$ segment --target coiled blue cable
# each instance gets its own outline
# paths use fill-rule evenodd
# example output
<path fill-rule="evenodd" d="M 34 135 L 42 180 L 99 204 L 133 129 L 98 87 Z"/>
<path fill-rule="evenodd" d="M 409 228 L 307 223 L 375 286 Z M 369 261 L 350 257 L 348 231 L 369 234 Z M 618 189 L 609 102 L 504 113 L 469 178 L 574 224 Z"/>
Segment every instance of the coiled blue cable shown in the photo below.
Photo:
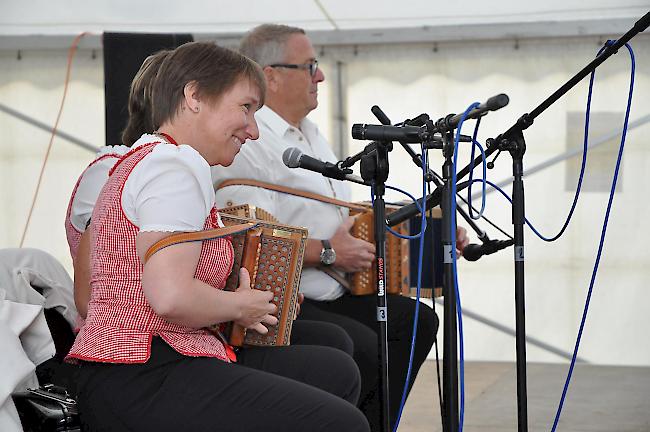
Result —
<path fill-rule="evenodd" d="M 629 44 L 625 44 L 631 58 L 631 69 L 629 93 L 620 145 L 611 186 L 596 258 L 594 265 L 576 341 L 572 357 L 562 393 L 558 406 L 551 431 L 555 432 L 560 418 L 570 383 L 587 317 L 591 298 L 600 262 L 610 214 L 613 201 L 625 143 L 628 126 L 634 87 L 635 65 L 635 58 L 633 50 Z M 526 217 L 525 222 L 540 239 L 549 242 L 557 240 L 565 231 L 569 223 L 577 203 L 585 169 L 588 138 L 588 129 L 590 108 L 595 72 L 592 72 L 590 80 L 588 99 L 586 111 L 587 115 L 585 123 L 585 135 L 583 147 L 583 157 L 579 181 L 573 203 L 564 225 L 558 234 L 550 238 L 543 236 Z M 485 182 L 501 193 L 505 198 L 512 202 L 507 193 L 490 181 Z M 599 51 L 598 56 L 608 46 L 616 42 L 608 39 L 605 46 Z M 482 181 L 472 179 L 472 183 Z"/>

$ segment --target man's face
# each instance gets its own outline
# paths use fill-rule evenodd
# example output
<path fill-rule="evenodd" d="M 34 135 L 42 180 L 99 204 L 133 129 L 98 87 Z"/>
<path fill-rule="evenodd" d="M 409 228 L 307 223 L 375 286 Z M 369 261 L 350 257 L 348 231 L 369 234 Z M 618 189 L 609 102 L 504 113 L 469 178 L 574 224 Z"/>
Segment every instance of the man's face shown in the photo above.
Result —
<path fill-rule="evenodd" d="M 278 96 L 282 99 L 284 104 L 291 106 L 292 111 L 298 112 L 302 112 L 304 116 L 317 107 L 318 103 L 318 83 L 322 82 L 325 78 L 323 72 L 318 68 L 313 76 L 311 76 L 308 69 L 296 69 L 282 68 L 276 70 L 279 74 L 279 81 Z M 310 41 L 306 35 L 300 34 L 294 34 L 287 40 L 286 47 L 286 56 L 283 63 L 300 65 L 312 63 L 316 60 L 315 51 Z"/>

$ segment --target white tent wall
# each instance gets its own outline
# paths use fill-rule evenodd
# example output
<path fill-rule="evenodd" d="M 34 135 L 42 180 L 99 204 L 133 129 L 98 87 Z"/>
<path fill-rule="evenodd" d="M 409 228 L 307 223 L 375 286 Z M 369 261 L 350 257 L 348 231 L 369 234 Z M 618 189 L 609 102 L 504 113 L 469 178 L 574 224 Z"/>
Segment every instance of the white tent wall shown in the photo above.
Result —
<path fill-rule="evenodd" d="M 599 49 L 598 38 L 556 39 L 440 44 L 435 52 L 431 46 L 376 47 L 348 55 L 347 80 L 347 123 L 377 123 L 369 109 L 374 104 L 381 106 L 394 122 L 426 112 L 436 119 L 449 113 L 462 112 L 469 104 L 502 92 L 509 94 L 510 105 L 483 118 L 479 136 L 480 141 L 504 131 L 522 114 L 530 111 L 590 61 Z M 597 363 L 647 365 L 650 360 L 648 344 L 642 342 L 650 310 L 648 259 L 643 224 L 650 212 L 642 199 L 645 188 L 644 176 L 649 160 L 648 136 L 650 123 L 629 131 L 619 184 L 610 218 L 606 242 L 580 352 L 581 358 Z M 583 192 L 569 229 L 558 242 L 544 243 L 526 228 L 526 275 L 527 335 L 565 352 L 572 352 L 591 275 L 609 192 L 608 186 L 603 192 Z M 512 248 L 472 263 L 461 260 L 458 265 L 462 307 L 514 330 L 514 289 Z M 586 78 L 566 96 L 541 115 L 526 132 L 527 148 L 524 160 L 525 167 L 531 167 L 581 144 L 582 140 L 568 141 L 568 112 L 585 112 L 588 84 Z M 549 237 L 560 231 L 572 203 L 576 184 L 565 187 L 566 163 L 561 163 L 525 179 L 527 216 L 542 233 Z M 621 113 L 619 120 L 606 125 L 592 123 L 591 141 L 600 137 L 592 130 L 620 131 L 628 93 L 630 62 L 627 50 L 622 50 L 597 70 L 591 113 L 610 112 Z M 514 360 L 514 338 L 469 318 L 465 318 L 466 357 L 470 359 Z M 641 37 L 633 42 L 636 58 L 635 94 L 631 120 L 646 116 L 650 111 L 646 96 L 650 90 L 650 39 Z M 406 152 L 397 146 L 390 155 L 391 171 L 389 183 L 415 194 L 421 193 L 419 174 Z M 510 205 L 499 193 L 488 194 L 486 214 L 508 232 L 512 232 Z M 487 177 L 495 182 L 511 178 L 512 160 L 509 154 L 502 154 Z M 535 361 L 565 361 L 562 357 L 529 344 L 529 359 Z M 606 180 L 610 183 L 616 160 L 615 152 L 606 157 Z M 432 167 L 441 173 L 442 158 L 439 151 L 431 151 Z M 369 199 L 369 191 L 355 184 L 355 199 Z M 469 161 L 468 146 L 461 144 L 460 167 Z M 360 151 L 365 142 L 351 141 L 349 154 Z M 494 238 L 505 238 L 483 222 L 478 222 Z M 588 164 L 586 176 L 593 175 L 594 163 Z M 395 192 L 386 194 L 389 199 L 402 199 Z M 581 117 L 577 129 L 582 130 L 584 121 Z M 464 132 L 469 135 L 472 130 L 471 124 Z"/>
<path fill-rule="evenodd" d="M 0 189 L 3 199 L 3 205 L 0 214 L 0 247 L 17 247 L 20 243 L 50 136 L 50 134 L 3 112 L 0 116 L 0 129 L 2 133 L 0 148 Z M 48 125 L 54 125 L 61 101 L 66 70 L 67 51 L 62 50 L 47 51 L 27 51 L 18 60 L 16 52 L 0 51 L 0 103 L 12 109 Z M 70 270 L 71 264 L 63 224 L 68 200 L 78 176 L 85 167 L 94 157 L 94 153 L 74 145 L 58 137 L 54 141 L 44 173 L 41 187 L 24 244 L 27 247 L 36 247 L 50 252 Z M 101 57 L 92 58 L 91 52 L 81 50 L 75 58 L 66 103 L 59 125 L 60 130 L 100 147 L 104 140 L 104 102 L 103 73 Z"/>
<path fill-rule="evenodd" d="M 604 38 L 593 36 L 554 38 L 505 38 L 499 40 L 390 44 L 346 46 L 324 44 L 316 48 L 326 77 L 319 94 L 320 106 L 311 115 L 343 156 L 359 151 L 365 143 L 337 139 L 341 127 L 348 134 L 352 123 L 378 123 L 370 113 L 371 105 L 380 105 L 394 122 L 425 112 L 435 118 L 462 110 L 470 103 L 504 92 L 510 96 L 509 106 L 488 115 L 481 124 L 480 142 L 505 130 L 523 113 L 533 108 L 593 58 Z M 580 353 L 586 361 L 605 364 L 650 365 L 650 348 L 642 335 L 649 325 L 650 305 L 647 242 L 644 226 L 650 212 L 643 199 L 645 174 L 650 162 L 647 145 L 650 128 L 647 123 L 629 132 L 622 168 L 624 172 L 611 215 L 607 239 Z M 543 243 L 526 229 L 526 278 L 527 327 L 528 335 L 565 352 L 572 351 L 588 286 L 608 194 L 604 192 L 584 192 L 569 230 L 557 243 Z M 50 135 L 0 111 L 0 192 L 4 202 L 0 214 L 0 247 L 18 246 Z M 11 44 L 0 45 L 0 103 L 50 125 L 54 124 L 63 90 L 67 52 L 63 45 L 47 50 L 24 49 L 19 55 L 13 38 Z M 71 270 L 63 225 L 68 200 L 76 178 L 94 154 L 57 137 L 52 148 L 24 246 L 41 248 L 53 254 Z M 104 143 L 103 69 L 101 48 L 81 48 L 75 56 L 66 103 L 58 129 L 98 147 Z M 473 263 L 459 262 L 459 279 L 463 308 L 514 329 L 513 270 L 511 249 Z M 568 113 L 584 112 L 588 85 L 586 79 L 539 118 L 526 133 L 528 148 L 523 162 L 528 168 L 582 143 L 567 141 Z M 545 235 L 558 232 L 573 199 L 573 190 L 565 185 L 566 162 L 525 178 L 527 216 Z M 592 112 L 624 112 L 628 86 L 629 57 L 624 49 L 598 69 Z M 514 337 L 466 317 L 464 321 L 466 359 L 476 360 L 513 360 L 515 354 Z M 642 34 L 632 41 L 638 62 L 631 121 L 650 113 L 650 37 Z M 417 170 L 403 150 L 397 146 L 390 156 L 391 172 L 389 183 L 419 194 Z M 510 208 L 500 195 L 488 194 L 487 215 L 511 233 Z M 511 157 L 503 153 L 487 176 L 494 181 L 510 178 Z M 528 360 L 562 362 L 566 359 L 529 344 Z M 370 192 L 360 187 L 354 189 L 355 199 L 368 199 Z M 432 166 L 439 171 L 441 156 L 431 150 Z M 461 149 L 460 165 L 468 160 L 467 148 Z M 603 130 L 615 131 L 621 123 L 611 122 Z M 615 159 L 611 157 L 606 172 L 612 175 Z M 491 238 L 504 238 L 501 234 L 488 230 Z"/>

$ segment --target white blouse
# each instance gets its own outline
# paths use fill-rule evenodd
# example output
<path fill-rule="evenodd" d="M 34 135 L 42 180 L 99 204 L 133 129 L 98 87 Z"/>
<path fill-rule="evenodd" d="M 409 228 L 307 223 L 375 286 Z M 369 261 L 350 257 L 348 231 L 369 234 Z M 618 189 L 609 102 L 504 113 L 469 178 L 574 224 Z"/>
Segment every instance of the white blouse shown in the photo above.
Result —
<path fill-rule="evenodd" d="M 195 149 L 187 145 L 176 145 L 168 143 L 159 136 L 144 134 L 132 147 L 136 148 L 155 141 L 163 141 L 137 164 L 127 179 L 122 194 L 122 206 L 128 219 L 142 231 L 161 231 L 165 232 L 182 231 L 201 231 L 215 201 L 209 164 Z"/>
<path fill-rule="evenodd" d="M 104 158 L 89 166 L 82 175 L 75 193 L 72 204 L 70 214 L 70 221 L 74 228 L 80 232 L 84 232 L 90 219 L 98 197 L 100 192 L 107 180 L 110 169 L 115 165 L 119 158 L 131 149 L 126 146 L 123 145 L 119 146 L 108 146 L 104 147 L 96 154 L 95 159 Z"/>

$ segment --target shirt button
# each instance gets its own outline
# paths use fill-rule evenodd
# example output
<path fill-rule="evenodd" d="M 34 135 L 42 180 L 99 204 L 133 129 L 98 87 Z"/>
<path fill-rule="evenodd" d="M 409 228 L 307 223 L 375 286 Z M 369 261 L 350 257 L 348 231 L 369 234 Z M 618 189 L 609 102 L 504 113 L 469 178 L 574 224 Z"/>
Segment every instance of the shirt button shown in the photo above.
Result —
<path fill-rule="evenodd" d="M 299 137 L 299 141 L 303 141 L 303 138 L 301 137 Z"/>

